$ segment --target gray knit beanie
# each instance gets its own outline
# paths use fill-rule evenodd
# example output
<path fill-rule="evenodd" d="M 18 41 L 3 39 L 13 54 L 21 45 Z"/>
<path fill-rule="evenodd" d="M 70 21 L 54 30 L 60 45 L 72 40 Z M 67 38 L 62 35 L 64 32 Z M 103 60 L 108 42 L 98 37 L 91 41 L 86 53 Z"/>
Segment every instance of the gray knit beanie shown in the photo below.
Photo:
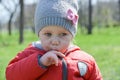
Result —
<path fill-rule="evenodd" d="M 78 20 L 78 16 L 77 11 L 78 13 L 78 1 L 76 0 L 39 0 L 39 1 L 36 8 L 35 17 L 35 31 L 38 36 L 39 31 L 44 27 L 49 26 L 59 26 L 64 28 L 70 32 L 73 36 L 75 36 L 77 28 Z"/>

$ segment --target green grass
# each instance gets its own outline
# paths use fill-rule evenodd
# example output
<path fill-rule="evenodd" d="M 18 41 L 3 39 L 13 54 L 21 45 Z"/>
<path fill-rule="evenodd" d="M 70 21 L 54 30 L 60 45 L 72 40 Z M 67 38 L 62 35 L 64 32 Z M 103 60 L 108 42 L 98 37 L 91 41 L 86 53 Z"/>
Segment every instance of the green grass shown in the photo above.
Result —
<path fill-rule="evenodd" d="M 100 69 L 103 76 L 104 80 L 120 80 L 120 75 L 119 77 L 120 71 L 120 67 L 119 69 L 120 61 L 119 59 L 120 55 L 120 36 L 119 38 L 120 32 L 120 28 L 95 28 L 94 30 L 93 28 L 93 33 L 92 35 L 88 35 L 80 33 L 80 30 L 78 30 L 78 34 L 76 36 L 74 40 L 74 43 L 78 45 L 83 50 L 87 52 L 93 56 L 96 60 L 97 63 Z M 18 43 L 18 39 L 19 37 L 17 32 L 15 32 L 11 35 L 13 36 L 8 36 L 7 33 L 4 33 L 0 34 L 0 80 L 5 80 L 5 69 L 9 61 L 20 51 L 24 49 L 27 45 L 33 41 L 34 41 L 38 40 L 37 36 L 34 34 L 28 31 L 25 31 L 24 34 L 24 43 L 20 45 Z"/>
<path fill-rule="evenodd" d="M 120 71 L 120 59 L 119 61 L 120 53 L 120 36 L 119 38 L 120 32 L 120 28 L 103 28 L 101 29 L 94 29 L 93 31 L 93 35 L 87 35 L 83 34 L 81 35 L 77 35 L 76 40 L 75 38 L 75 43 L 79 45 L 81 48 L 82 49 L 86 51 L 92 55 L 93 55 L 97 62 L 102 73 L 104 80 L 120 80 L 120 75 L 119 77 Z"/>

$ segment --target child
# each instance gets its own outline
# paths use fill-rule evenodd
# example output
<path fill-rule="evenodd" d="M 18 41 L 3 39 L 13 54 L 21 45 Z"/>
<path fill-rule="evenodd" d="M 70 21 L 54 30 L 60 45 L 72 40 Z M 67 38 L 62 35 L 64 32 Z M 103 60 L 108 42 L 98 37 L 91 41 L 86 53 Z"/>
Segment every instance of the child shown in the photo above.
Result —
<path fill-rule="evenodd" d="M 71 43 L 71 42 L 74 37 L 76 33 L 78 20 L 78 13 L 77 15 L 78 7 L 77 0 L 40 0 L 37 6 L 35 16 L 35 29 L 36 33 L 40 39 L 40 41 L 33 42 L 33 43 L 29 45 L 26 49 L 18 53 L 16 57 L 10 62 L 6 69 L 6 79 L 9 80 L 102 80 L 102 77 L 97 65 L 93 57 L 88 54 L 80 49 L 79 47 L 72 44 Z"/>

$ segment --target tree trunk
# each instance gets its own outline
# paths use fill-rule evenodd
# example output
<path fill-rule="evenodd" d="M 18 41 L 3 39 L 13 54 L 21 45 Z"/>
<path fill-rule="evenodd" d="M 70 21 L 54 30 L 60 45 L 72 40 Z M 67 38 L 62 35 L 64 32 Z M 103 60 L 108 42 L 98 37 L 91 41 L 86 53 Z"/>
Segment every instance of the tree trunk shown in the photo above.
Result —
<path fill-rule="evenodd" d="M 88 34 L 92 34 L 92 5 L 91 0 L 89 0 L 89 12 L 88 16 L 89 14 L 88 18 L 89 16 L 88 21 Z"/>
<path fill-rule="evenodd" d="M 120 24 L 120 0 L 118 0 L 118 4 L 119 10 L 119 26 Z"/>
<path fill-rule="evenodd" d="M 19 32 L 19 43 L 22 44 L 23 42 L 23 34 L 24 22 L 24 5 L 23 0 L 19 0 L 20 2 L 20 19 Z"/>
<path fill-rule="evenodd" d="M 11 35 L 12 33 L 11 29 L 12 30 L 11 28 L 12 20 L 14 14 L 13 12 L 10 16 L 10 18 L 8 24 L 8 34 Z"/>
<path fill-rule="evenodd" d="M 17 3 L 15 3 L 15 1 L 16 0 L 12 1 L 15 5 L 14 8 L 15 6 L 15 10 L 13 11 L 10 10 L 9 6 L 6 5 L 8 4 L 3 4 L 1 1 L 3 0 L 0 0 L 0 4 L 2 4 L 2 5 L 5 9 L 10 15 L 10 17 L 8 23 L 8 35 L 11 35 L 12 33 L 11 24 L 12 26 L 12 18 L 13 18 L 19 4 Z"/>

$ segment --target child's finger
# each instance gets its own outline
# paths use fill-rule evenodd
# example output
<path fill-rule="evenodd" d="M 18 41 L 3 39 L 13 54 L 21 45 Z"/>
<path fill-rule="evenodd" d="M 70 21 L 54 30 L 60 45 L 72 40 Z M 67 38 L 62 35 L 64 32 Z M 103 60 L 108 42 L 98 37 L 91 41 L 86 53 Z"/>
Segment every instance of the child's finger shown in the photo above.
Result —
<path fill-rule="evenodd" d="M 56 64 L 54 65 L 58 66 L 58 58 L 56 54 L 52 57 L 51 64 Z"/>
<path fill-rule="evenodd" d="M 64 54 L 60 52 L 56 52 L 55 54 L 60 57 L 64 58 L 66 56 Z"/>
<path fill-rule="evenodd" d="M 50 60 L 51 64 L 56 64 L 54 65 L 58 66 L 59 58 L 59 57 L 64 58 L 66 56 L 62 53 L 57 51 L 51 51 L 49 52 L 51 60 L 51 62 Z"/>
<path fill-rule="evenodd" d="M 62 53 L 57 51 L 49 51 L 55 54 L 60 57 L 64 58 L 66 56 Z"/>

